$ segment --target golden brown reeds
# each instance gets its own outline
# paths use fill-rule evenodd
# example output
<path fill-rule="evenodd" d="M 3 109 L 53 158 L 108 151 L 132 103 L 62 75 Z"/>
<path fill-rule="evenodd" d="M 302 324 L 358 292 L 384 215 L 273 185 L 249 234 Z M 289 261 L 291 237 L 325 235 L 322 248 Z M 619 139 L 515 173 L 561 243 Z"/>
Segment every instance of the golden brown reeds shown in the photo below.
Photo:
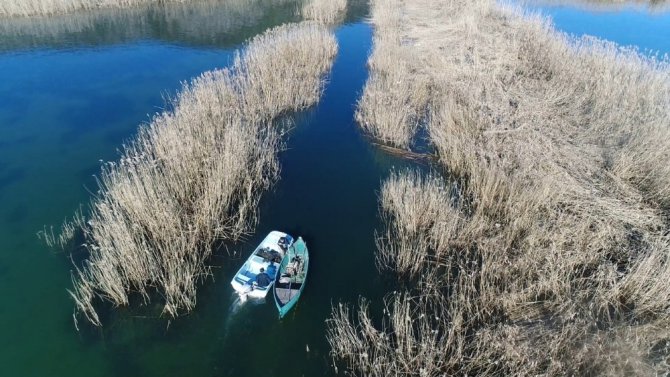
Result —
<path fill-rule="evenodd" d="M 417 60 L 412 57 L 412 51 L 402 41 L 400 32 L 402 28 L 401 9 L 396 6 L 393 0 L 380 0 L 371 2 L 371 19 L 375 28 L 374 47 L 368 62 L 370 69 L 370 76 L 365 85 L 363 94 L 357 106 L 356 119 L 366 132 L 380 141 L 394 147 L 409 149 L 412 138 L 424 114 L 424 109 L 429 98 L 429 84 L 416 65 Z"/>
<path fill-rule="evenodd" d="M 127 304 L 129 292 L 138 292 L 146 301 L 155 290 L 165 299 L 164 313 L 173 316 L 192 309 L 196 302 L 196 284 L 210 273 L 205 262 L 210 255 L 212 243 L 218 239 L 235 240 L 250 230 L 255 221 L 255 208 L 261 191 L 276 179 L 279 169 L 276 155 L 281 145 L 281 127 L 274 121 L 283 113 L 302 109 L 317 102 L 323 89 L 323 77 L 330 68 L 338 46 L 331 32 L 318 24 L 304 23 L 280 26 L 252 39 L 229 69 L 206 72 L 184 86 L 172 104 L 173 110 L 157 115 L 148 125 L 141 127 L 138 136 L 123 148 L 121 161 L 104 164 L 99 180 L 99 190 L 91 206 L 91 217 L 83 229 L 90 258 L 73 273 L 74 288 L 71 293 L 79 310 L 93 323 L 99 325 L 100 320 L 93 304 L 98 296 L 118 306 Z"/>
<path fill-rule="evenodd" d="M 347 5 L 347 0 L 310 0 L 305 3 L 301 11 L 302 15 L 305 19 L 312 20 L 325 24 L 333 24 L 340 21 L 344 18 Z"/>
<path fill-rule="evenodd" d="M 383 375 L 374 368 L 378 362 L 397 375 L 477 374 L 482 375 L 647 375 L 668 368 L 663 359 L 670 355 L 670 307 L 668 223 L 670 172 L 664 163 L 670 156 L 670 71 L 668 64 L 607 43 L 591 40 L 572 40 L 554 30 L 545 20 L 487 0 L 442 2 L 378 0 L 399 15 L 396 43 L 375 55 L 386 59 L 373 67 L 371 77 L 410 55 L 416 58 L 404 81 L 426 80 L 429 92 L 424 123 L 441 166 L 459 179 L 453 188 L 441 177 L 422 177 L 416 173 L 393 174 L 383 185 L 379 201 L 387 227 L 378 240 L 378 261 L 416 284 L 413 290 L 391 299 L 382 328 L 373 326 L 364 307 L 355 315 L 336 307 L 328 331 L 334 355 L 356 374 Z M 384 37 L 387 10 L 373 15 L 378 41 Z M 404 93 L 398 98 L 376 104 L 380 108 L 359 110 L 359 114 L 380 113 L 409 95 Z M 381 140 L 398 145 L 410 145 L 403 138 Z M 377 122 L 376 128 L 386 128 L 385 124 L 365 116 L 362 121 Z M 358 354 L 361 345 L 370 349 L 364 359 Z M 423 99 L 425 90 L 420 89 L 416 96 Z"/>

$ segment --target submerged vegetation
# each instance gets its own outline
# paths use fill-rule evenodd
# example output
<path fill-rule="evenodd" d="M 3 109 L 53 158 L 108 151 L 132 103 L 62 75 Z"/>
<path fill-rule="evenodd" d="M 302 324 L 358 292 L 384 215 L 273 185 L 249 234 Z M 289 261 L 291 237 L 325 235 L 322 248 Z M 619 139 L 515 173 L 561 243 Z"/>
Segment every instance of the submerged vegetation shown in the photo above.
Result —
<path fill-rule="evenodd" d="M 158 115 L 146 126 L 141 127 L 137 137 L 123 148 L 121 161 L 104 164 L 99 180 L 99 190 L 92 204 L 88 221 L 82 229 L 90 256 L 74 274 L 72 295 L 79 310 L 94 324 L 101 324 L 93 303 L 98 296 L 118 306 L 128 304 L 130 292 L 137 292 L 147 301 L 155 290 L 165 299 L 164 313 L 173 316 L 193 308 L 196 302 L 196 283 L 210 273 L 205 264 L 215 240 L 238 240 L 255 222 L 255 208 L 261 191 L 276 179 L 279 169 L 276 157 L 281 145 L 282 126 L 278 119 L 284 113 L 302 109 L 317 102 L 323 89 L 323 77 L 330 68 L 338 46 L 331 32 L 321 25 L 306 22 L 277 27 L 251 40 L 229 69 L 206 72 L 183 87 L 171 104 L 173 109 Z"/>
<path fill-rule="evenodd" d="M 415 172 L 394 173 L 383 185 L 380 196 L 381 211 L 387 225 L 378 238 L 379 267 L 395 271 L 408 288 L 388 296 L 382 320 L 376 319 L 364 300 L 355 311 L 340 303 L 333 311 L 328 336 L 334 357 L 355 375 L 377 376 L 398 375 L 435 376 L 449 374 L 476 375 L 649 375 L 669 369 L 670 335 L 670 240 L 668 217 L 670 206 L 670 84 L 669 64 L 592 38 L 574 40 L 554 30 L 546 20 L 488 0 L 437 2 L 427 1 L 374 0 L 372 15 L 375 32 L 374 50 L 369 62 L 371 73 L 356 115 L 363 129 L 386 145 L 411 149 L 422 127 L 445 175 L 423 176 Z"/>

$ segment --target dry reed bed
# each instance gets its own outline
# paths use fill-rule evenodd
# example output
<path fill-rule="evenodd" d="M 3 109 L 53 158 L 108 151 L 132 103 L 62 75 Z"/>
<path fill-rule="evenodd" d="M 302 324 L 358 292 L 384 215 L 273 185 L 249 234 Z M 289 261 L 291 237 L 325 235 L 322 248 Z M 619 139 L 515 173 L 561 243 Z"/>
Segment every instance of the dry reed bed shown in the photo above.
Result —
<path fill-rule="evenodd" d="M 362 127 L 382 141 L 395 146 L 410 147 L 418 126 L 425 126 L 442 167 L 460 178 L 454 187 L 438 176 L 423 177 L 411 172 L 395 174 L 383 184 L 380 201 L 387 228 L 378 236 L 378 264 L 391 268 L 415 287 L 389 298 L 381 327 L 372 320 L 364 303 L 355 314 L 344 306 L 335 307 L 328 331 L 333 354 L 356 374 L 372 376 L 467 374 L 490 375 L 646 375 L 667 370 L 670 351 L 670 245 L 666 214 L 670 207 L 670 115 L 670 71 L 668 65 L 596 40 L 569 40 L 541 19 L 485 0 L 436 3 L 426 1 L 377 0 L 372 3 L 376 45 L 370 61 L 372 72 L 357 111 Z"/>
<path fill-rule="evenodd" d="M 374 36 L 374 47 L 368 63 L 370 68 L 370 77 L 366 83 L 356 111 L 356 119 L 366 132 L 375 138 L 394 147 L 408 149 L 413 136 L 423 116 L 423 110 L 429 97 L 427 77 L 420 73 L 417 60 L 413 57 L 410 48 L 402 42 L 401 31 L 403 27 L 401 17 L 402 9 L 392 0 L 371 1 L 371 20 L 378 31 Z"/>
<path fill-rule="evenodd" d="M 142 127 L 134 140 L 123 147 L 121 160 L 104 164 L 99 180 L 99 190 L 91 205 L 91 214 L 83 229 L 90 258 L 73 274 L 74 288 L 71 293 L 79 310 L 95 325 L 101 324 L 93 303 L 99 297 L 119 306 L 127 304 L 131 293 L 138 293 L 147 301 L 156 290 L 165 300 L 164 313 L 173 316 L 193 308 L 196 303 L 196 284 L 210 273 L 205 264 L 215 240 L 236 240 L 255 224 L 255 209 L 260 193 L 277 178 L 279 168 L 276 156 L 281 146 L 282 126 L 275 121 L 283 113 L 302 109 L 317 102 L 323 89 L 323 78 L 331 66 L 337 47 L 334 36 L 324 27 L 312 22 L 280 26 L 252 39 L 228 69 L 207 72 L 183 86 L 182 90 L 172 102 L 172 110 L 157 115 L 149 124 Z"/>
<path fill-rule="evenodd" d="M 301 11 L 303 18 L 320 22 L 324 24 L 333 24 L 341 21 L 345 15 L 345 13 L 347 6 L 347 0 L 312 0 L 305 3 Z"/>

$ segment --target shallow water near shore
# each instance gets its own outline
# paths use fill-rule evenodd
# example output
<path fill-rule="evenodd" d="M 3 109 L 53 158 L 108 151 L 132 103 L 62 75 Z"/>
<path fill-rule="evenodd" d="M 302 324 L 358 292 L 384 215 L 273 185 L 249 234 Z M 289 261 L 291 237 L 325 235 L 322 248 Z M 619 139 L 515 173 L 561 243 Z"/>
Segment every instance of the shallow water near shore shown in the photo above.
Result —
<path fill-rule="evenodd" d="M 34 235 L 46 224 L 56 225 L 89 200 L 96 186 L 92 176 L 99 171 L 99 160 L 116 160 L 120 146 L 135 134 L 138 125 L 164 106 L 163 95 L 174 94 L 182 82 L 210 69 L 226 66 L 241 42 L 271 26 L 298 19 L 289 1 L 256 1 L 252 7 L 225 8 L 213 13 L 220 19 L 232 15 L 231 22 L 203 23 L 198 31 L 189 26 L 198 12 L 182 5 L 179 12 L 148 11 L 143 15 L 128 14 L 84 15 L 76 23 L 63 19 L 39 25 L 2 25 L 0 36 L 0 257 L 0 293 L 4 300 L 0 313 L 3 342 L 0 346 L 1 376 L 317 376 L 333 374 L 325 338 L 325 323 L 332 305 L 340 302 L 355 303 L 361 295 L 379 302 L 393 280 L 380 275 L 374 264 L 374 231 L 379 228 L 377 197 L 380 183 L 392 167 L 415 166 L 381 152 L 362 137 L 353 120 L 354 107 L 368 74 L 365 65 L 371 45 L 372 29 L 361 20 L 360 9 L 348 18 L 348 23 L 335 29 L 340 49 L 323 98 L 317 106 L 296 116 L 296 123 L 287 140 L 287 150 L 280 153 L 281 178 L 259 203 L 260 222 L 248 240 L 217 251 L 211 261 L 214 277 L 201 284 L 195 312 L 172 321 L 160 317 L 160 301 L 104 311 L 103 328 L 97 329 L 80 322 L 79 333 L 72 322 L 73 304 L 69 297 L 71 262 L 66 254 L 49 251 Z M 310 276 L 299 305 L 280 321 L 272 301 L 238 303 L 229 282 L 236 270 L 266 233 L 276 229 L 305 237 L 311 252 Z M 557 28 L 574 34 L 588 34 L 665 53 L 670 51 L 670 41 L 658 30 L 669 30 L 668 13 L 635 12 L 635 30 L 621 28 L 617 22 L 600 20 L 628 20 L 630 9 L 605 13 L 566 7 L 541 7 L 542 11 L 554 17 Z"/>

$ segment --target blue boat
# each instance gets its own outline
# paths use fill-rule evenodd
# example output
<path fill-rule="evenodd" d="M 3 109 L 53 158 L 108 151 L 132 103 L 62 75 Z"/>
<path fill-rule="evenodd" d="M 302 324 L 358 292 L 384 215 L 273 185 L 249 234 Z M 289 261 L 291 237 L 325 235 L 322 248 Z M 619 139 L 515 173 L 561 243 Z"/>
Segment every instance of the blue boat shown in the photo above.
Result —
<path fill-rule="evenodd" d="M 308 271 L 309 257 L 307 246 L 303 239 L 299 237 L 288 249 L 280 265 L 278 273 L 276 274 L 273 291 L 276 305 L 279 312 L 280 319 L 284 317 L 290 309 L 294 307 L 298 300 L 305 286 Z"/>

